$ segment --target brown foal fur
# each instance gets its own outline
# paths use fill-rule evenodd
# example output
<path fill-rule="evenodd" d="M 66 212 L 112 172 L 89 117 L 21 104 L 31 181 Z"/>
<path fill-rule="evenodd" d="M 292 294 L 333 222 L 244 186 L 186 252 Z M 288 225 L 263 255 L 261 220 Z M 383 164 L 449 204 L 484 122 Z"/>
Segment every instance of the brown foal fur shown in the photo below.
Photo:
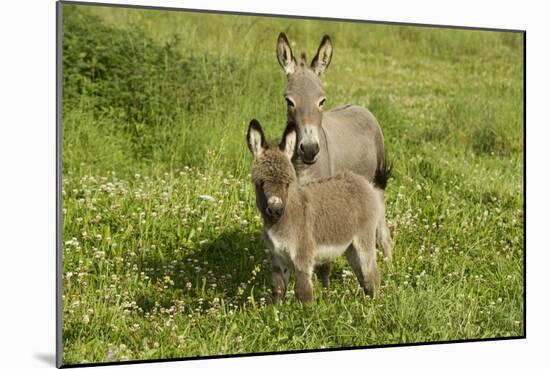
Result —
<path fill-rule="evenodd" d="M 272 266 L 272 293 L 274 303 L 281 301 L 286 294 L 290 265 L 294 268 L 296 278 L 295 293 L 298 299 L 304 303 L 310 303 L 313 298 L 312 274 L 316 266 L 322 268 L 331 260 L 344 253 L 365 292 L 372 297 L 376 296 L 381 281 L 376 261 L 376 247 L 377 229 L 384 221 L 383 188 L 378 188 L 361 176 L 347 170 L 333 176 L 300 185 L 291 161 L 296 145 L 296 132 L 293 124 L 288 124 L 280 144 L 266 142 L 260 124 L 254 119 L 249 125 L 247 143 L 254 156 L 252 180 L 256 188 L 256 202 L 264 222 L 264 237 L 270 251 Z M 323 286 L 328 286 L 328 274 L 321 270 Z M 379 176 L 385 177 L 389 174 L 386 168 L 381 168 Z M 391 243 L 386 243 L 383 249 L 391 255 Z"/>

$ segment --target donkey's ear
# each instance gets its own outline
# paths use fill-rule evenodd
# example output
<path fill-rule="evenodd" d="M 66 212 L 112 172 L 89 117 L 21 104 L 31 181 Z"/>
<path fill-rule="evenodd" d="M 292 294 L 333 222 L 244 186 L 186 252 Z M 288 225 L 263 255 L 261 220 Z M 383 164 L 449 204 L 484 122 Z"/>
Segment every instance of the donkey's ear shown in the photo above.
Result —
<path fill-rule="evenodd" d="M 256 158 L 262 155 L 266 147 L 265 138 L 263 131 L 259 122 L 255 118 L 250 122 L 247 134 L 247 143 L 250 150 L 255 158 Z"/>
<path fill-rule="evenodd" d="M 294 73 L 297 64 L 292 52 L 290 45 L 285 33 L 280 33 L 278 38 L 277 45 L 277 56 L 279 63 L 285 71 L 287 75 L 293 73 Z"/>
<path fill-rule="evenodd" d="M 288 123 L 285 130 L 283 134 L 282 140 L 280 144 L 280 149 L 286 154 L 289 159 L 292 159 L 295 151 L 297 134 L 296 133 L 296 127 L 294 123 Z"/>
<path fill-rule="evenodd" d="M 320 76 L 326 70 L 330 64 L 332 56 L 333 49 L 331 40 L 328 35 L 324 35 L 316 55 L 313 59 L 311 64 L 311 68 L 313 69 L 316 74 Z"/>

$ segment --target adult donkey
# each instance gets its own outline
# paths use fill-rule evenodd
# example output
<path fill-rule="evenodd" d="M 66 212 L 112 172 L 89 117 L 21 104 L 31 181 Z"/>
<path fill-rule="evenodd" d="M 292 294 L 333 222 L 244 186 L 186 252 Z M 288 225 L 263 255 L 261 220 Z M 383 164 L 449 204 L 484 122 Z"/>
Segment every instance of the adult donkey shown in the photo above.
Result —
<path fill-rule="evenodd" d="M 383 189 L 386 183 L 376 183 L 385 179 L 374 174 L 387 172 L 384 154 L 384 141 L 379 123 L 370 111 L 360 106 L 348 105 L 338 107 L 323 113 L 326 97 L 320 78 L 331 63 L 333 49 L 331 39 L 327 34 L 323 37 L 317 52 L 310 65 L 307 64 L 306 55 L 302 51 L 300 63 L 296 61 L 285 33 L 280 33 L 277 44 L 277 59 L 287 75 L 287 85 L 284 96 L 287 102 L 287 122 L 296 125 L 297 136 L 295 153 L 292 159 L 300 183 L 304 184 L 316 179 L 333 175 L 344 170 L 350 170 L 365 177 Z M 391 260 L 391 240 L 386 223 L 383 219 L 377 228 L 378 243 L 382 245 L 385 257 Z M 327 263 L 317 268 L 324 288 L 328 288 L 329 282 L 330 265 Z"/>

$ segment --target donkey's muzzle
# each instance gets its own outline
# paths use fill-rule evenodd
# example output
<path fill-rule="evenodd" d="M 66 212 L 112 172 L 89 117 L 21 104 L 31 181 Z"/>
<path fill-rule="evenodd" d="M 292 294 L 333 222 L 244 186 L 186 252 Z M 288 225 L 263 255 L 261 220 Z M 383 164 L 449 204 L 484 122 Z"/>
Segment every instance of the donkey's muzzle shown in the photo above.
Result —
<path fill-rule="evenodd" d="M 315 163 L 318 154 L 320 150 L 319 144 L 317 143 L 301 143 L 299 146 L 299 150 L 303 160 L 306 164 L 311 164 Z"/>

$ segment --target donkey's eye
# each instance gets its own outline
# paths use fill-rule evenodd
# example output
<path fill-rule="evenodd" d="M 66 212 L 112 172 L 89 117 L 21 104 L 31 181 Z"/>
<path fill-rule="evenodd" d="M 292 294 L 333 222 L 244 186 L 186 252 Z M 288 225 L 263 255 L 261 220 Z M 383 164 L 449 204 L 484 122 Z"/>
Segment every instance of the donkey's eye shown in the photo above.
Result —
<path fill-rule="evenodd" d="M 285 96 L 286 103 L 287 101 L 288 106 L 293 108 L 295 105 L 293 101 L 286 97 Z"/>
<path fill-rule="evenodd" d="M 324 98 L 320 100 L 319 103 L 319 107 L 323 107 L 325 103 L 326 99 L 327 98 Z"/>

